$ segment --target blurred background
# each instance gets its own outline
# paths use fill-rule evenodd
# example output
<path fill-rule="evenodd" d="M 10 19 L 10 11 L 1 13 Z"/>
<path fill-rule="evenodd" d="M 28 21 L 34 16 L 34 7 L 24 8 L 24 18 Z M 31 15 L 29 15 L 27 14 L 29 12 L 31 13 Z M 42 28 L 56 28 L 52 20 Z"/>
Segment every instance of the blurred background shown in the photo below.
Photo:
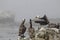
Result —
<path fill-rule="evenodd" d="M 36 15 L 43 16 L 45 14 L 50 18 L 60 18 L 60 0 L 0 0 L 0 11 L 4 11 L 2 12 L 7 11 L 14 12 L 15 15 L 16 13 L 16 20 L 19 21 L 20 21 L 20 19 L 24 18 L 28 19 L 36 16 Z"/>
<path fill-rule="evenodd" d="M 17 38 L 19 26 L 23 18 L 27 19 L 26 20 L 26 24 L 25 22 L 27 28 L 29 26 L 27 22 L 29 22 L 29 19 L 32 18 L 33 19 L 36 15 L 37 17 L 37 15 L 41 17 L 45 14 L 46 14 L 49 20 L 49 21 L 54 22 L 58 22 L 56 23 L 60 22 L 60 0 L 0 0 L 0 40 L 17 40 Z M 26 32 L 25 34 L 27 35 Z M 35 25 L 36 27 L 36 24 Z"/>

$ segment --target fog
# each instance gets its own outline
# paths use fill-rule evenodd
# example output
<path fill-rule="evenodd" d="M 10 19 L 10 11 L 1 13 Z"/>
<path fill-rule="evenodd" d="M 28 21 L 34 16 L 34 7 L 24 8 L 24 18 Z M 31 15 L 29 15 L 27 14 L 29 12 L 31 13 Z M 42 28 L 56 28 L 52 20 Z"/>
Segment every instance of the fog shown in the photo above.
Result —
<path fill-rule="evenodd" d="M 30 21 L 27 19 L 33 18 L 38 15 L 42 17 L 45 14 L 47 15 L 48 18 L 60 18 L 60 0 L 0 0 L 0 38 L 1 40 L 17 40 L 17 37 L 18 37 L 18 30 L 19 30 L 19 26 L 20 26 L 20 20 L 22 22 L 22 20 L 24 18 L 28 20 L 28 22 L 26 21 L 27 23 L 25 23 L 25 25 L 26 27 L 29 27 L 29 23 L 28 22 Z M 57 19 L 51 20 L 52 23 L 54 21 L 54 22 L 60 22 L 60 19 L 57 20 Z M 33 23 L 33 25 L 35 27 L 35 29 L 37 29 L 36 27 L 38 27 L 38 25 Z M 25 34 L 27 36 L 28 35 L 27 32 Z M 49 20 L 50 21 L 50 20 Z M 56 20 L 56 21 L 55 20 Z M 18 22 L 19 22 L 19 23 Z M 40 25 L 39 25 L 40 26 Z"/>
<path fill-rule="evenodd" d="M 45 14 L 50 18 L 60 18 L 60 0 L 0 0 L 0 11 L 11 11 L 15 13 L 16 15 L 16 20 L 18 21 L 22 19 L 22 18 L 26 18 L 27 19 L 35 17 L 36 15 L 43 16 Z"/>

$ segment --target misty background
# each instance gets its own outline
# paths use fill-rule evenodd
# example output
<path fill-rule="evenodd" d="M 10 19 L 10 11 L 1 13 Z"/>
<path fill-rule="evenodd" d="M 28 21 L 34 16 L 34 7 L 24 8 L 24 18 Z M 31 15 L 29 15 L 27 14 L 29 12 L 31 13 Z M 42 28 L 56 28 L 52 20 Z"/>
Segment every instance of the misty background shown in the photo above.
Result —
<path fill-rule="evenodd" d="M 16 21 L 20 21 L 22 18 L 29 19 L 34 17 L 38 15 L 41 16 L 43 16 L 45 13 L 48 17 L 49 18 L 60 18 L 60 0 L 0 0 L 0 11 L 8 11 L 16 13 L 15 14 L 15 19 Z"/>
<path fill-rule="evenodd" d="M 17 40 L 19 27 L 21 22 L 22 22 L 22 19 L 25 18 L 26 20 L 25 26 L 28 27 L 29 27 L 29 23 L 28 23 L 30 18 L 34 19 L 36 17 L 34 16 L 38 16 L 37 15 L 41 17 L 45 14 L 46 14 L 49 20 L 49 21 L 53 22 L 57 23 L 55 22 L 60 23 L 60 0 L 0 0 L 0 40 Z M 35 29 L 38 29 L 35 27 L 41 26 L 38 24 L 34 24 L 33 22 L 33 27 L 34 25 Z M 26 31 L 25 35 L 27 36 L 28 35 Z"/>

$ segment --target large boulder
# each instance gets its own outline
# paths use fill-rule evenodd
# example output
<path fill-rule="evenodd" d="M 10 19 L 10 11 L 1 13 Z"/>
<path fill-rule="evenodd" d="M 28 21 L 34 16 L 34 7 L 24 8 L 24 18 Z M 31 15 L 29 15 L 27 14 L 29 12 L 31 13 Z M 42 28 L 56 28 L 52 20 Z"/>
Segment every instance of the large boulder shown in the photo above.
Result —
<path fill-rule="evenodd" d="M 37 38 L 42 38 L 46 39 L 47 37 L 47 40 L 54 40 L 57 39 L 55 40 L 60 40 L 60 35 L 59 37 L 60 33 L 59 35 L 59 29 L 55 28 L 47 28 L 41 27 L 36 35 Z M 50 39 L 48 39 L 48 38 L 49 38 Z"/>

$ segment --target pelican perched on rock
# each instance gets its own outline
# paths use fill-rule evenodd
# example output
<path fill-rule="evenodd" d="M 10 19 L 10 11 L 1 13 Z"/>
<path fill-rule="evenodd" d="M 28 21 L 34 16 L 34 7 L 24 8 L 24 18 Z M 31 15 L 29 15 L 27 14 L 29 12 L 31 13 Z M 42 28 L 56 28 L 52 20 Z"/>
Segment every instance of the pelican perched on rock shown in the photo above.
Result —
<path fill-rule="evenodd" d="M 48 28 L 55 28 L 59 29 L 60 25 L 59 23 L 57 24 L 53 23 L 49 23 L 51 24 L 48 24 Z"/>
<path fill-rule="evenodd" d="M 24 37 L 24 34 L 26 30 L 26 28 L 24 24 L 25 23 L 25 19 L 24 18 L 19 28 L 19 35 L 18 36 Z"/>
<path fill-rule="evenodd" d="M 60 29 L 60 25 L 59 22 L 56 26 L 57 29 Z"/>
<path fill-rule="evenodd" d="M 39 23 L 41 25 L 45 25 L 49 24 L 49 21 L 46 15 L 44 15 L 44 16 L 40 18 L 40 16 L 37 16 L 34 18 L 38 18 L 34 20 L 35 23 Z"/>
<path fill-rule="evenodd" d="M 31 39 L 35 37 L 35 30 L 32 26 L 32 20 L 30 18 L 30 27 L 28 29 L 29 35 Z"/>

